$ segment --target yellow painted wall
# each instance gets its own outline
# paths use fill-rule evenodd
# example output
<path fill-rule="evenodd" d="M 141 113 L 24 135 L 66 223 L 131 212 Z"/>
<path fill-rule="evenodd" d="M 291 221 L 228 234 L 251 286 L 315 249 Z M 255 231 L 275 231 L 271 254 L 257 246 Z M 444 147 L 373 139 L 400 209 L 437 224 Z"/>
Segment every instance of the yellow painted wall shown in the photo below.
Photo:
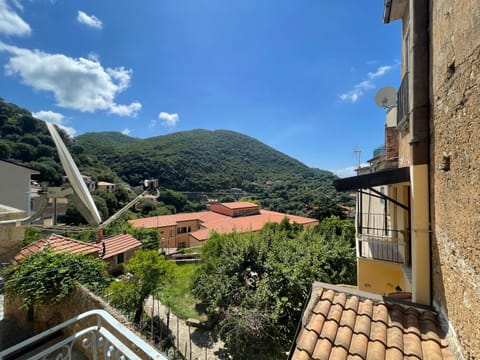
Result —
<path fill-rule="evenodd" d="M 362 258 L 357 259 L 358 274 L 357 278 L 358 282 L 358 289 L 382 295 L 386 295 L 395 291 L 396 286 L 400 286 L 403 291 L 409 292 L 411 291 L 411 287 L 403 271 L 401 264 L 385 261 Z"/>
<path fill-rule="evenodd" d="M 412 301 L 431 306 L 430 262 L 430 234 L 429 211 L 429 206 L 428 165 L 417 165 L 410 167 L 411 187 L 411 215 L 412 237 L 411 242 L 412 264 L 412 280 L 413 284 L 412 295 Z"/>

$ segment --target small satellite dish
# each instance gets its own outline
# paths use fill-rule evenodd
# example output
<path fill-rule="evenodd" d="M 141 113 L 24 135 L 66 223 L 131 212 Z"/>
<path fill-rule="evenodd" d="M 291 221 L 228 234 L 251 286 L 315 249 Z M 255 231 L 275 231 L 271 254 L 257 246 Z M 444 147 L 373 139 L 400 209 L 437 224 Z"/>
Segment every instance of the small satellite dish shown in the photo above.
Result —
<path fill-rule="evenodd" d="M 389 108 L 394 105 L 397 99 L 397 91 L 394 87 L 390 86 L 387 86 L 382 88 L 376 93 L 375 98 L 375 103 L 380 107 L 385 108 Z"/>
<path fill-rule="evenodd" d="M 74 191 L 74 201 L 77 206 L 77 208 L 91 226 L 98 227 L 101 222 L 101 218 L 91 195 L 87 188 L 85 183 L 78 169 L 66 147 L 53 124 L 46 122 L 47 126 L 56 146 L 58 154 L 64 170 Z"/>

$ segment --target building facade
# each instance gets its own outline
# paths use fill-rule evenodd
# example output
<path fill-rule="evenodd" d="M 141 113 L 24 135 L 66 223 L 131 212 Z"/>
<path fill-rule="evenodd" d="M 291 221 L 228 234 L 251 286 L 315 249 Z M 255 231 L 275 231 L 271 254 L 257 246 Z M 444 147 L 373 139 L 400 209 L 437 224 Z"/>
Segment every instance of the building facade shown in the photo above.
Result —
<path fill-rule="evenodd" d="M 337 190 L 357 189 L 357 221 L 358 289 L 385 295 L 393 289 L 411 293 L 412 302 L 433 306 L 440 316 L 443 329 L 450 341 L 451 348 L 458 358 L 471 359 L 480 357 L 480 311 L 477 306 L 480 302 L 480 218 L 479 214 L 480 198 L 476 186 L 480 181 L 480 118 L 480 5 L 473 1 L 385 0 L 383 22 L 402 21 L 402 56 L 401 77 L 396 104 L 391 110 L 396 112 L 395 128 L 389 131 L 387 112 L 386 150 L 390 139 L 397 137 L 398 157 L 395 164 L 380 160 L 358 176 L 337 181 Z M 385 250 L 403 254 L 404 258 L 386 257 Z"/>
<path fill-rule="evenodd" d="M 318 220 L 299 216 L 264 210 L 258 205 L 248 202 L 228 202 L 230 203 L 212 204 L 209 211 L 159 216 L 132 220 L 128 221 L 135 227 L 154 228 L 158 230 L 161 240 L 160 249 L 176 249 L 190 247 L 201 246 L 209 237 L 212 231 L 219 233 L 259 231 L 267 222 L 280 222 L 287 216 L 290 222 L 295 222 L 301 224 L 305 227 L 318 224 Z"/>
<path fill-rule="evenodd" d="M 10 161 L 0 160 L 0 204 L 4 205 L 25 211 L 27 216 L 31 214 L 32 208 L 32 199 L 36 194 L 33 193 L 31 185 L 31 175 L 39 175 L 39 172 L 19 164 Z"/>

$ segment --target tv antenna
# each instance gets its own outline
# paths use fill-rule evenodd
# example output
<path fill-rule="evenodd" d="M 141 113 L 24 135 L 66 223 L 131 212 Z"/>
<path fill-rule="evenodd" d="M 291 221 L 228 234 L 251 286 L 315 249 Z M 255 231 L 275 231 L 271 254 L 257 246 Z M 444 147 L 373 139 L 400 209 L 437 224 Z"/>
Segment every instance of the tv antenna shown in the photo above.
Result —
<path fill-rule="evenodd" d="M 390 86 L 387 86 L 382 88 L 376 93 L 375 98 L 375 103 L 380 107 L 387 109 L 391 108 L 396 102 L 397 98 L 397 91 L 394 87 Z"/>

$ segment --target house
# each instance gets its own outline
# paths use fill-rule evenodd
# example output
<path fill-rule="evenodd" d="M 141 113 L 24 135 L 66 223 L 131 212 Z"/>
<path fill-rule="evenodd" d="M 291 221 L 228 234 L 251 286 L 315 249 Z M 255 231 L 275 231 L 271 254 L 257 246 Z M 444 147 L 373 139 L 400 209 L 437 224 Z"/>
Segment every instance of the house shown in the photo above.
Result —
<path fill-rule="evenodd" d="M 397 292 L 407 292 L 412 304 L 428 306 L 436 311 L 442 333 L 449 343 L 451 351 L 460 359 L 480 358 L 480 312 L 478 308 L 480 297 L 478 286 L 480 282 L 480 248 L 478 240 L 480 195 L 476 188 L 480 181 L 480 151 L 478 144 L 480 129 L 478 110 L 480 103 L 480 14 L 478 4 L 473 2 L 449 1 L 385 0 L 383 22 L 402 21 L 402 49 L 401 78 L 396 105 L 389 109 L 386 116 L 385 153 L 391 150 L 392 157 L 379 157 L 371 162 L 369 168 L 361 170 L 356 177 L 336 180 L 337 191 L 357 190 L 356 232 L 358 263 L 358 289 L 382 295 L 393 295 Z"/>
<path fill-rule="evenodd" d="M 18 262 L 27 256 L 40 252 L 46 248 L 49 248 L 56 252 L 67 252 L 73 254 L 78 254 L 89 255 L 103 259 L 107 263 L 109 272 L 113 273 L 118 272 L 123 270 L 123 264 L 127 263 L 133 255 L 136 250 L 141 247 L 141 242 L 128 234 L 122 234 L 103 239 L 100 243 L 89 243 L 73 239 L 56 234 L 52 234 L 35 242 L 22 249 L 13 259 Z"/>
<path fill-rule="evenodd" d="M 318 220 L 299 216 L 292 215 L 261 209 L 259 205 L 248 202 L 227 202 L 229 203 L 212 204 L 209 211 L 159 216 L 132 220 L 128 221 L 135 227 L 156 228 L 159 232 L 161 239 L 161 248 L 179 248 L 197 246 L 201 246 L 208 238 L 212 231 L 219 233 L 259 231 L 267 222 L 281 222 L 285 217 L 289 218 L 290 222 L 295 222 L 301 224 L 305 227 L 318 224 Z"/>
<path fill-rule="evenodd" d="M 110 273 L 121 272 L 124 270 L 123 265 L 129 262 L 135 251 L 141 247 L 141 242 L 129 234 L 121 234 L 115 236 L 109 237 L 102 240 L 100 244 L 102 248 L 101 258 L 108 263 L 108 270 Z"/>
<path fill-rule="evenodd" d="M 99 181 L 97 184 L 97 190 L 100 192 L 114 192 L 116 185 L 112 183 L 103 181 Z"/>
<path fill-rule="evenodd" d="M 32 198 L 36 196 L 31 187 L 31 177 L 34 175 L 39 175 L 39 172 L 21 164 L 5 160 L 0 160 L 0 204 L 15 208 L 24 211 L 28 217 L 32 211 Z"/>

